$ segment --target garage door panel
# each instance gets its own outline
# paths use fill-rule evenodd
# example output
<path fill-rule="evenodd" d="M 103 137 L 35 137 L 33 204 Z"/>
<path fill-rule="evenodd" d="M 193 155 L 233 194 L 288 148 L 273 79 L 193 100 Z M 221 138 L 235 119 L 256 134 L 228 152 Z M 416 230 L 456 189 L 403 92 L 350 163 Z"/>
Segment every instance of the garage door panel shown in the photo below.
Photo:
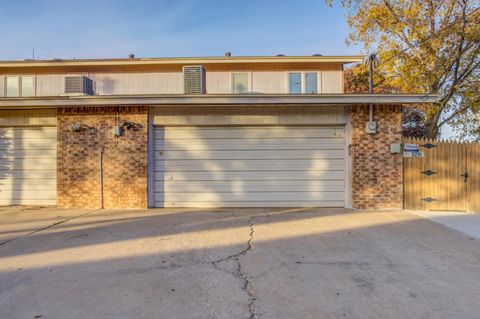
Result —
<path fill-rule="evenodd" d="M 156 167 L 163 167 L 167 172 L 188 171 L 242 171 L 246 170 L 251 171 L 260 171 L 264 170 L 271 171 L 280 171 L 287 170 L 294 171 L 317 170 L 343 170 L 345 166 L 345 162 L 344 159 L 330 159 L 332 160 L 316 159 L 307 160 L 299 159 L 286 159 L 279 161 L 252 159 L 247 159 L 241 160 L 236 159 L 232 160 L 217 160 L 212 162 L 203 160 L 170 160 L 166 161 L 158 160 L 155 163 Z"/>
<path fill-rule="evenodd" d="M 15 199 L 8 198 L 4 199 L 0 199 L 0 206 L 19 205 L 38 205 L 51 206 L 56 205 L 56 198 L 52 199 L 33 199 L 27 198 Z"/>
<path fill-rule="evenodd" d="M 52 150 L 50 149 L 56 150 L 56 139 L 28 139 L 24 140 L 20 139 L 0 139 L 0 150 L 40 150 L 47 149 Z"/>
<path fill-rule="evenodd" d="M 156 130 L 155 135 L 155 140 L 163 139 L 167 140 L 186 139 L 263 139 L 271 139 L 310 138 L 317 138 L 344 137 L 344 129 L 341 127 L 303 127 L 300 129 L 297 127 L 227 127 L 218 127 L 214 128 L 210 127 L 193 128 L 189 127 L 168 127 L 167 131 L 160 130 Z"/>
<path fill-rule="evenodd" d="M 26 190 L 43 191 L 45 190 L 54 189 L 56 184 L 56 179 L 22 179 L 16 178 L 18 179 L 8 178 L 0 178 L 0 192 L 6 191 L 17 190 L 22 190 L 20 191 Z"/>
<path fill-rule="evenodd" d="M 344 171 L 299 171 L 294 175 L 289 171 L 278 171 L 274 172 L 266 171 L 244 171 L 238 172 L 212 171 L 210 172 L 166 172 L 165 176 L 162 174 L 156 174 L 156 180 L 166 180 L 198 181 L 223 180 L 229 181 L 236 180 L 285 180 L 343 180 L 344 175 Z"/>
<path fill-rule="evenodd" d="M 53 190 L 22 190 L 24 189 L 18 190 L 19 189 L 15 190 L 6 191 L 0 191 L 0 199 L 4 199 L 2 200 L 9 199 L 20 200 L 26 198 L 30 200 L 45 199 L 54 200 L 56 197 L 56 192 Z"/>
<path fill-rule="evenodd" d="M 168 127 L 155 129 L 154 152 L 154 205 L 162 207 L 307 207 L 313 206 L 332 207 L 344 207 L 345 149 L 343 127 L 212 127 L 204 128 Z"/>
<path fill-rule="evenodd" d="M 55 170 L 57 164 L 55 159 L 49 158 L 28 158 L 23 160 L 13 159 L 0 159 L 0 169 L 25 169 L 42 170 L 46 169 Z"/>
<path fill-rule="evenodd" d="M 193 201 L 227 202 L 234 201 L 313 201 L 342 201 L 344 197 L 344 192 L 212 192 L 202 191 L 204 192 L 195 193 L 173 192 L 167 195 L 164 193 L 158 193 L 154 196 L 156 201 L 164 199 L 168 201 L 180 202 Z"/>
<path fill-rule="evenodd" d="M 0 150 L 0 159 L 14 159 L 16 160 L 29 158 L 32 159 L 50 159 L 56 156 L 56 149 L 45 149 L 41 150 Z"/>
<path fill-rule="evenodd" d="M 57 127 L 31 127 L 27 128 L 21 127 L 12 127 L 8 128 L 2 127 L 4 128 L 0 128 L 0 139 L 34 139 L 38 140 L 49 139 L 57 139 Z"/>
<path fill-rule="evenodd" d="M 171 208 L 175 207 L 194 208 L 206 208 L 229 207 L 236 207 L 240 208 L 244 207 L 248 208 L 249 207 L 344 207 L 344 201 L 275 201 L 261 201 L 255 202 L 251 201 L 241 202 L 217 202 L 219 201 L 212 202 L 200 201 L 196 202 L 192 201 L 185 202 L 157 201 L 153 203 L 155 207 L 164 207 Z"/>
<path fill-rule="evenodd" d="M 316 159 L 320 158 L 327 159 L 344 159 L 344 150 L 294 150 L 296 151 L 288 150 L 227 150 L 223 151 L 219 150 L 217 151 L 166 151 L 161 154 L 156 151 L 155 159 L 175 160 L 179 159 L 192 158 L 206 160 L 237 159 L 268 159 L 272 160 L 285 159 Z"/>
<path fill-rule="evenodd" d="M 314 147 L 314 149 L 341 150 L 344 148 L 344 144 L 343 139 L 339 138 L 324 139 L 326 138 L 312 140 L 301 138 L 284 140 L 274 139 L 220 139 L 210 140 L 188 139 L 164 141 L 157 142 L 154 146 L 156 150 L 171 151 L 195 151 L 202 150 L 206 151 L 215 150 L 255 150 L 259 149 L 278 150 L 310 150 Z"/>
<path fill-rule="evenodd" d="M 32 179 L 56 179 L 56 169 L 13 169 L 5 168 L 7 169 L 0 168 L 0 180 L 2 177 L 6 178 L 25 179 L 25 178 Z"/>
<path fill-rule="evenodd" d="M 159 192 L 164 192 L 191 193 L 202 192 L 206 190 L 217 192 L 257 192 L 267 190 L 277 192 L 304 192 L 327 191 L 335 191 L 344 192 L 344 181 L 340 180 L 333 180 L 328 182 L 328 184 L 321 180 L 303 181 L 305 180 L 298 181 L 286 180 L 288 181 L 276 180 L 260 180 L 248 181 L 244 180 L 222 181 L 168 181 L 155 182 L 155 189 Z"/>

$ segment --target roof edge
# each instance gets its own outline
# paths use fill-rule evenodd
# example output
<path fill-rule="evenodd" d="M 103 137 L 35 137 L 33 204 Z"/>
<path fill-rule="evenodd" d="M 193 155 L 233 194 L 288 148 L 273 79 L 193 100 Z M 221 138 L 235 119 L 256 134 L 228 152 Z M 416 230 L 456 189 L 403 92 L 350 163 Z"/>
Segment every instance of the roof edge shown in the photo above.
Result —
<path fill-rule="evenodd" d="M 131 95 L 89 96 L 53 97 L 19 98 L 0 98 L 0 108 L 43 107 L 91 106 L 126 105 L 146 105 L 150 106 L 173 105 L 237 105 L 260 104 L 293 105 L 297 104 L 306 105 L 341 105 L 364 104 L 416 104 L 437 102 L 439 97 L 435 94 L 326 94 L 316 95 L 264 94 L 260 95 L 256 94 L 234 95 L 182 95 Z"/>
<path fill-rule="evenodd" d="M 256 56 L 212 57 L 183 57 L 161 58 L 151 58 L 99 59 L 60 59 L 38 60 L 12 60 L 0 61 L 0 68 L 5 67 L 43 67 L 54 66 L 58 67 L 65 66 L 93 66 L 142 65 L 161 65 L 184 64 L 223 64 L 254 63 L 299 63 L 306 62 L 329 63 L 339 63 L 344 64 L 362 62 L 365 57 L 361 55 L 354 55 L 352 56 Z"/>

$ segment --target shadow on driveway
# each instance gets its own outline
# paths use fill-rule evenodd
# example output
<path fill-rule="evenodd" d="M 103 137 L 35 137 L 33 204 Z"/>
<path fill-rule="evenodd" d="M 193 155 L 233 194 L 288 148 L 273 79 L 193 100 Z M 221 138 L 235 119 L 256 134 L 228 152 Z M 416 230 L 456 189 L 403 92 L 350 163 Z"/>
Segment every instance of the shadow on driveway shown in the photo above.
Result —
<path fill-rule="evenodd" d="M 352 211 L 340 209 L 179 209 L 79 211 L 43 210 L 16 220 L 13 211 L 1 211 L 2 219 L 0 234 L 11 241 L 0 247 L 0 318 L 86 318 L 404 318 L 475 318 L 480 312 L 480 305 L 477 301 L 480 290 L 480 242 L 409 213 L 390 211 L 384 212 Z"/>

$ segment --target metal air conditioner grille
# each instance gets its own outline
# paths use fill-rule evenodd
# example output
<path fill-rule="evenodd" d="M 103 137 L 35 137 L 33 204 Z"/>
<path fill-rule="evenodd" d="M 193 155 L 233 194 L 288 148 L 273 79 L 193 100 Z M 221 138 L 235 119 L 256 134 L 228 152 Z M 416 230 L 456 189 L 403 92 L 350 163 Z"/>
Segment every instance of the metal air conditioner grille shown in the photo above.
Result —
<path fill-rule="evenodd" d="M 205 72 L 203 66 L 183 66 L 184 84 L 184 94 L 205 94 Z"/>
<path fill-rule="evenodd" d="M 93 95 L 93 81 L 87 77 L 83 76 L 69 76 L 65 77 L 65 94 L 74 94 Z"/>

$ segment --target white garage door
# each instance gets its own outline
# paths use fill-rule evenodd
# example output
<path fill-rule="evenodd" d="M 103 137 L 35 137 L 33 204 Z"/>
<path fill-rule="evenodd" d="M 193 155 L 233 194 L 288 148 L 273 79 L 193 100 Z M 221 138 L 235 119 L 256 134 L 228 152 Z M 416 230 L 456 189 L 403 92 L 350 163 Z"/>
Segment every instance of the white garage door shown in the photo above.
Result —
<path fill-rule="evenodd" d="M 56 163 L 57 131 L 57 127 L 4 127 L 0 129 L 0 205 L 56 205 Z"/>
<path fill-rule="evenodd" d="M 290 127 L 156 127 L 154 133 L 154 207 L 160 207 L 337 207 L 344 207 L 345 155 L 344 127 Z"/>

